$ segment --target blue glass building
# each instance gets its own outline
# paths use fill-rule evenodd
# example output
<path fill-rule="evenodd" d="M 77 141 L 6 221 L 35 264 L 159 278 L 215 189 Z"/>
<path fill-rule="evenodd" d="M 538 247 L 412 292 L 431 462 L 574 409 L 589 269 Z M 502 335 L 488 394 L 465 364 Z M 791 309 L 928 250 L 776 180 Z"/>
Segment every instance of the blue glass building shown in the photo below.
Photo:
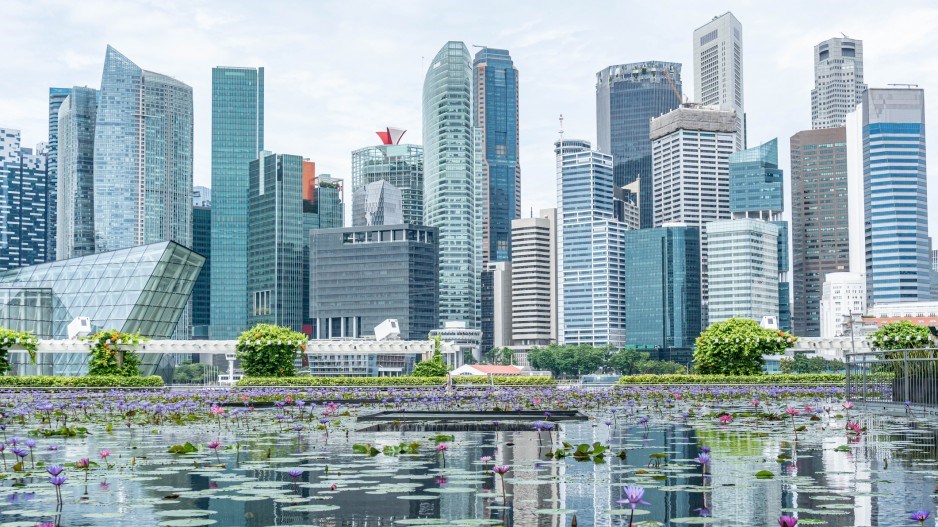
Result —
<path fill-rule="evenodd" d="M 47 200 L 48 205 L 46 222 L 48 226 L 47 245 L 46 251 L 48 260 L 55 260 L 57 249 L 56 245 L 57 235 L 57 191 L 58 169 L 59 121 L 59 109 L 65 100 L 73 91 L 69 88 L 49 87 L 48 119 L 49 131 L 48 140 L 46 144 L 47 188 Z"/>
<path fill-rule="evenodd" d="M 868 304 L 922 301 L 931 300 L 930 246 L 928 234 L 928 215 L 924 99 L 924 90 L 907 88 L 868 89 L 863 96 L 862 133 L 865 245 Z"/>
<path fill-rule="evenodd" d="M 211 320 L 211 195 L 210 190 L 204 187 L 196 187 L 194 191 L 193 208 L 193 243 L 192 250 L 205 258 L 204 263 L 192 290 L 192 315 L 193 337 L 207 339 Z"/>
<path fill-rule="evenodd" d="M 247 328 L 249 311 L 247 286 L 248 210 L 249 164 L 258 158 L 258 154 L 264 147 L 264 68 L 217 67 L 212 69 L 212 188 L 214 193 L 211 211 L 212 218 L 211 253 L 214 257 L 214 271 L 211 278 L 211 339 L 234 339 Z"/>
<path fill-rule="evenodd" d="M 48 189 L 45 156 L 21 146 L 20 130 L 0 128 L 0 271 L 47 262 L 47 203 Z"/>
<path fill-rule="evenodd" d="M 481 214 L 482 218 L 482 265 L 497 261 L 511 261 L 511 221 L 520 217 L 520 167 L 518 147 L 519 143 L 519 90 L 518 73 L 507 50 L 483 48 L 476 54 L 473 64 L 475 93 L 474 102 L 474 125 L 482 131 L 483 157 L 480 161 L 482 173 L 477 176 L 484 189 Z"/>
<path fill-rule="evenodd" d="M 57 194 L 62 198 L 56 200 L 57 216 L 56 254 L 58 260 L 89 255 L 95 253 L 94 196 L 94 142 L 96 118 L 98 103 L 98 90 L 91 88 L 75 87 L 60 105 L 57 122 Z"/>
<path fill-rule="evenodd" d="M 650 137 L 650 119 L 663 115 L 678 107 L 682 101 L 678 95 L 682 89 L 681 64 L 661 61 L 642 62 L 610 66 L 597 73 L 596 96 L 598 149 L 613 156 L 614 164 L 615 184 L 618 188 L 639 179 L 639 194 L 640 224 L 643 229 L 654 225 L 654 198 L 652 166 L 652 143 Z"/>

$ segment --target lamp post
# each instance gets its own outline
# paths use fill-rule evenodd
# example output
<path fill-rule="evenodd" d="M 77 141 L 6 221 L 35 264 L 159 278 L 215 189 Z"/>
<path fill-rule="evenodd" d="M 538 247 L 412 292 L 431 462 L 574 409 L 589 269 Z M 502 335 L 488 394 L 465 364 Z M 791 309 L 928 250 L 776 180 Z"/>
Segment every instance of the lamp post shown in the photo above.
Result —
<path fill-rule="evenodd" d="M 226 359 L 228 362 L 228 384 L 234 384 L 234 364 L 236 357 L 236 353 L 230 352 L 225 354 Z"/>

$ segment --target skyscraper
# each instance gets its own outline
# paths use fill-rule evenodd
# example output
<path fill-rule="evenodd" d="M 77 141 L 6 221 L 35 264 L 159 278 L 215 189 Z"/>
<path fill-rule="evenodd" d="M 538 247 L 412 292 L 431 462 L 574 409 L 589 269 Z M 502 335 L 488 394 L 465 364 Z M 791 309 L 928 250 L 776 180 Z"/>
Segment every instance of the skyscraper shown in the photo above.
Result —
<path fill-rule="evenodd" d="M 545 209 L 540 211 L 537 217 L 516 219 L 512 223 L 512 345 L 525 347 L 544 346 L 557 342 L 557 213 L 556 209 Z"/>
<path fill-rule="evenodd" d="M 353 192 L 359 187 L 381 180 L 386 181 L 400 190 L 402 194 L 404 222 L 413 225 L 424 225 L 424 166 L 423 147 L 419 145 L 398 143 L 406 131 L 388 127 L 384 132 L 377 132 L 384 144 L 362 148 L 352 152 L 352 186 Z"/>
<path fill-rule="evenodd" d="M 792 205 L 792 262 L 793 292 L 792 319 L 794 332 L 801 336 L 816 337 L 821 335 L 821 302 L 824 282 L 827 274 L 844 272 L 849 269 L 849 240 L 846 129 L 840 128 L 801 131 L 791 137 Z"/>
<path fill-rule="evenodd" d="M 694 76 L 694 94 L 698 103 L 710 106 L 716 106 L 723 110 L 734 110 L 736 114 L 736 139 L 734 147 L 736 151 L 746 148 L 746 131 L 743 76 L 743 54 L 742 25 L 731 12 L 727 12 L 695 30 L 693 34 Z"/>
<path fill-rule="evenodd" d="M 73 91 L 69 88 L 49 87 L 49 94 L 48 120 L 49 126 L 48 140 L 46 144 L 47 188 L 47 201 L 48 205 L 46 223 L 48 227 L 47 244 L 46 252 L 48 262 L 57 259 L 57 196 L 59 136 L 59 109 L 64 101 Z"/>
<path fill-rule="evenodd" d="M 924 90 L 916 88 L 872 88 L 864 92 L 862 120 L 862 144 L 867 292 L 870 304 L 921 301 L 931 300 L 931 277 L 930 244 L 928 236 L 928 213 L 925 142 Z"/>
<path fill-rule="evenodd" d="M 483 47 L 476 55 L 473 64 L 475 94 L 473 113 L 475 127 L 482 131 L 482 147 L 481 172 L 478 176 L 483 183 L 481 204 L 482 225 L 475 228 L 482 228 L 482 265 L 497 261 L 509 261 L 511 257 L 511 220 L 520 217 L 520 193 L 521 187 L 519 153 L 519 90 L 518 73 L 507 50 Z"/>
<path fill-rule="evenodd" d="M 248 213 L 249 165 L 264 148 L 264 68 L 216 67 L 212 71 L 212 186 L 214 193 L 211 211 L 212 219 L 211 252 L 214 256 L 211 283 L 211 323 L 210 336 L 214 339 L 233 339 L 248 327 L 247 257 L 248 249 Z"/>
<path fill-rule="evenodd" d="M 779 270 L 778 245 L 779 229 L 776 224 L 756 219 L 742 219 L 714 221 L 706 225 L 709 255 L 708 280 L 709 284 L 708 325 L 735 317 L 750 318 L 760 323 L 765 316 L 779 317 Z"/>
<path fill-rule="evenodd" d="M 592 149 L 588 141 L 573 139 L 563 139 L 554 144 L 557 158 L 559 237 L 558 245 L 559 263 L 558 339 L 561 344 L 625 345 L 625 301 L 624 282 L 626 278 L 624 256 L 625 225 L 615 218 L 613 202 L 614 190 L 612 156 Z"/>
<path fill-rule="evenodd" d="M 863 41 L 845 37 L 843 38 L 832 38 L 820 43 L 814 47 L 815 87 L 811 90 L 812 112 L 812 129 L 820 129 L 844 127 L 846 115 L 854 110 L 862 100 L 863 93 L 868 87 L 863 81 Z"/>
<path fill-rule="evenodd" d="M 95 243 L 96 253 L 170 240 L 191 248 L 191 222 L 193 167 L 192 151 L 193 139 L 193 104 L 191 87 L 170 77 L 142 69 L 112 47 L 107 47 L 95 129 L 94 163 Z"/>
<path fill-rule="evenodd" d="M 596 74 L 596 99 L 598 150 L 613 154 L 615 185 L 621 187 L 639 180 L 640 227 L 647 228 L 654 226 L 654 199 L 652 169 L 652 152 L 649 121 L 673 110 L 682 102 L 679 95 L 682 89 L 681 64 L 661 61 L 643 62 L 609 66 Z"/>
<path fill-rule="evenodd" d="M 20 130 L 0 128 L 0 271 L 47 262 L 47 198 L 48 194 L 45 156 L 34 153 L 34 149 L 21 147 Z"/>
<path fill-rule="evenodd" d="M 475 255 L 476 208 L 475 201 L 473 152 L 476 143 L 472 123 L 472 72 L 471 57 L 463 42 L 448 42 L 433 59 L 427 72 L 423 88 L 423 122 L 425 165 L 425 224 L 439 228 L 440 258 L 440 321 L 466 321 L 473 329 L 479 325 L 478 283 L 479 277 Z"/>
<path fill-rule="evenodd" d="M 194 187 L 193 198 L 193 243 L 192 250 L 205 258 L 201 271 L 193 287 L 192 294 L 192 334 L 194 338 L 208 339 L 211 317 L 211 192 L 208 187 Z"/>
<path fill-rule="evenodd" d="M 58 112 L 57 137 L 57 195 L 62 199 L 57 199 L 57 260 L 90 255 L 95 252 L 94 197 L 94 142 L 99 90 L 75 86 L 61 104 Z"/>
<path fill-rule="evenodd" d="M 404 223 L 402 213 L 402 195 L 401 191 L 386 181 L 380 180 L 357 188 L 353 191 L 352 226 L 371 226 L 396 225 Z"/>

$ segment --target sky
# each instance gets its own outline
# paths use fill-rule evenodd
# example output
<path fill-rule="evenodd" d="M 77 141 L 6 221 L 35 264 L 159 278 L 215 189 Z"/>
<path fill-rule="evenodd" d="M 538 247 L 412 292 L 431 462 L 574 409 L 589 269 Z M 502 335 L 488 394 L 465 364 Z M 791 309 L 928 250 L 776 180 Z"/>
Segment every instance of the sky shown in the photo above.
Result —
<path fill-rule="evenodd" d="M 397 2 L 335 1 L 107 1 L 3 0 L 0 28 L 5 50 L 0 66 L 0 126 L 22 130 L 24 144 L 31 145 L 48 139 L 48 87 L 99 86 L 106 45 L 110 44 L 143 68 L 175 77 L 193 87 L 195 119 L 194 152 L 194 184 L 210 186 L 211 68 L 215 66 L 265 66 L 266 94 L 265 148 L 280 153 L 302 155 L 316 162 L 318 172 L 350 180 L 351 150 L 380 143 L 374 132 L 389 126 L 407 129 L 403 142 L 422 143 L 421 90 L 428 62 L 447 41 L 508 49 L 520 74 L 522 215 L 555 205 L 556 180 L 553 147 L 562 113 L 565 137 L 595 140 L 595 73 L 609 65 L 651 60 L 682 62 L 685 94 L 693 101 L 692 31 L 716 16 L 731 10 L 743 25 L 745 105 L 750 146 L 778 137 L 782 168 L 789 174 L 789 137 L 810 126 L 810 91 L 813 86 L 813 45 L 842 34 L 864 40 L 865 80 L 872 88 L 907 82 L 925 89 L 927 127 L 938 118 L 938 3 L 925 1 L 882 2 L 636 1 L 476 0 L 472 2 L 401 0 Z M 928 135 L 928 164 L 934 166 L 938 133 Z M 938 203 L 938 186 L 929 169 L 929 203 Z M 938 213 L 930 214 L 931 233 L 938 236 Z"/>

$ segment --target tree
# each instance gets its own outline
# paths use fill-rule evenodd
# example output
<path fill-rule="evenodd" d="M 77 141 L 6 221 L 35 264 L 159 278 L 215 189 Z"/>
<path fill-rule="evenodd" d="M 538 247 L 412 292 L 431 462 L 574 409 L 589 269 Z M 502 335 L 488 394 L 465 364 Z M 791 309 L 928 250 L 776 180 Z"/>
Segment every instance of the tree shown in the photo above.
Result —
<path fill-rule="evenodd" d="M 818 373 L 843 371 L 845 368 L 843 361 L 837 359 L 829 360 L 822 357 L 809 357 L 805 354 L 797 352 L 793 358 L 782 358 L 780 365 L 780 369 L 782 373 Z"/>
<path fill-rule="evenodd" d="M 510 347 L 506 347 L 501 348 L 498 362 L 502 365 L 513 365 L 514 361 L 514 352 Z"/>
<path fill-rule="evenodd" d="M 642 374 L 656 374 L 660 375 L 685 373 L 686 369 L 684 365 L 670 361 L 648 360 L 637 363 L 637 371 Z"/>
<path fill-rule="evenodd" d="M 649 359 L 649 353 L 639 351 L 635 348 L 627 347 L 619 350 L 611 354 L 608 360 L 609 367 L 614 371 L 622 375 L 631 375 L 637 372 L 637 368 L 638 364 Z"/>
<path fill-rule="evenodd" d="M 293 331 L 288 327 L 266 324 L 258 324 L 240 335 L 236 349 L 244 375 L 251 377 L 287 377 L 295 375 L 295 360 L 299 353 L 306 350 L 307 336 L 301 333 Z"/>
<path fill-rule="evenodd" d="M 933 337 L 928 327 L 903 320 L 884 325 L 870 335 L 868 339 L 873 349 L 885 351 L 928 348 L 932 346 Z"/>
<path fill-rule="evenodd" d="M 443 361 L 441 352 L 435 351 L 431 359 L 423 360 L 416 364 L 412 375 L 418 377 L 444 377 L 449 369 Z"/>
<path fill-rule="evenodd" d="M 555 355 L 553 350 L 557 347 L 554 343 L 545 348 L 535 347 L 530 349 L 528 353 L 528 360 L 533 369 L 550 371 L 555 375 L 560 375 L 556 365 Z"/>
<path fill-rule="evenodd" d="M 38 340 L 31 332 L 25 331 L 17 331 L 4 328 L 0 328 L 0 375 L 4 375 L 7 371 L 11 369 L 8 358 L 8 351 L 10 347 L 19 346 L 25 349 L 28 353 L 33 364 L 36 364 L 36 353 L 38 345 Z"/>
<path fill-rule="evenodd" d="M 128 377 L 140 376 L 139 366 L 140 360 L 132 348 L 146 339 L 137 334 L 122 333 L 116 330 L 102 330 L 83 338 L 89 342 L 89 366 L 88 375 L 112 375 Z"/>
<path fill-rule="evenodd" d="M 694 353 L 695 368 L 702 374 L 749 375 L 761 373 L 764 362 L 762 355 L 782 353 L 795 342 L 797 338 L 786 332 L 762 328 L 759 324 L 750 319 L 734 318 L 712 324 L 696 341 Z"/>

